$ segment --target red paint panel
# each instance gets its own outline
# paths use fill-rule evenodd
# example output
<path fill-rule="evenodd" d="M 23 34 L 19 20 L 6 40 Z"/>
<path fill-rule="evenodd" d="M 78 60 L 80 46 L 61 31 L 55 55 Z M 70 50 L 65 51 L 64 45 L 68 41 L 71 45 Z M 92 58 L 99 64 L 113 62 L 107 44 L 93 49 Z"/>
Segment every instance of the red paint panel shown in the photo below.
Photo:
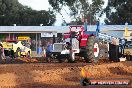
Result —
<path fill-rule="evenodd" d="M 97 52 L 97 48 L 94 48 L 94 52 Z"/>

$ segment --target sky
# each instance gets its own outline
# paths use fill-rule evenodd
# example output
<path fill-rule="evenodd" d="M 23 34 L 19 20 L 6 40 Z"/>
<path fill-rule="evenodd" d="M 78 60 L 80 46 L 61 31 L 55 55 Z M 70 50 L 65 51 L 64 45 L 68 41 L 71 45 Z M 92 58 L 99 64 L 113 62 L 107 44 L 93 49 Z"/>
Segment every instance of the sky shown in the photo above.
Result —
<path fill-rule="evenodd" d="M 48 0 L 17 0 L 22 4 L 28 6 L 35 10 L 49 10 L 47 9 L 51 7 L 48 2 Z M 67 9 L 66 6 L 64 11 L 63 9 L 61 13 L 63 14 L 64 19 L 67 23 L 71 21 L 70 17 L 67 15 L 69 14 L 68 11 L 69 13 L 68 8 Z M 58 21 L 55 22 L 55 26 L 60 26 L 63 21 L 62 19 L 63 19 L 61 15 L 59 14 L 57 14 L 56 19 Z M 105 14 L 100 20 L 101 20 L 101 23 L 103 23 L 105 18 Z M 106 7 L 108 0 L 105 0 L 105 3 L 103 7 Z M 65 10 L 66 10 L 66 11 L 65 12 Z"/>

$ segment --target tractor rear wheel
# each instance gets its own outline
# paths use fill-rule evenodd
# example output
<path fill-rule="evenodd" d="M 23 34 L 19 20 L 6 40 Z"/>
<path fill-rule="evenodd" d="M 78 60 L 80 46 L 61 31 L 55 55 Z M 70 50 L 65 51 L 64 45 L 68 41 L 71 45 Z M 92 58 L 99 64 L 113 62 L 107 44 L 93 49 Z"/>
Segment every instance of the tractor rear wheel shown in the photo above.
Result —
<path fill-rule="evenodd" d="M 95 36 L 90 36 L 87 41 L 87 51 L 85 52 L 87 52 L 86 56 L 87 54 L 86 62 L 97 63 L 99 59 L 100 55 L 100 51 L 98 38 L 97 40 Z"/>

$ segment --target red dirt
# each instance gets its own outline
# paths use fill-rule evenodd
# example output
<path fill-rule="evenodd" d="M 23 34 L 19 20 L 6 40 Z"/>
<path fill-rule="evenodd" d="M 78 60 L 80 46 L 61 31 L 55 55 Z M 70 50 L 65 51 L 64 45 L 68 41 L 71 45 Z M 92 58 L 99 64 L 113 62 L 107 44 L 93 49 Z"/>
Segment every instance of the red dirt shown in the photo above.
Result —
<path fill-rule="evenodd" d="M 99 65 L 92 66 L 92 65 L 84 63 L 54 63 L 48 64 L 50 63 L 31 63 L 25 64 L 27 63 L 21 64 L 0 64 L 0 87 L 9 88 L 9 87 L 12 88 L 45 88 L 49 87 L 58 88 L 78 88 L 83 87 L 80 85 L 80 81 L 81 77 L 80 78 L 81 67 L 83 67 L 91 73 L 90 78 L 98 79 L 107 78 L 123 78 L 132 80 L 132 62 L 121 62 L 117 63 L 110 63 Z M 103 86 L 90 86 L 90 88 L 112 88 L 131 88 L 132 86 L 132 84 L 128 85 L 114 86 L 107 86 L 109 85 Z"/>

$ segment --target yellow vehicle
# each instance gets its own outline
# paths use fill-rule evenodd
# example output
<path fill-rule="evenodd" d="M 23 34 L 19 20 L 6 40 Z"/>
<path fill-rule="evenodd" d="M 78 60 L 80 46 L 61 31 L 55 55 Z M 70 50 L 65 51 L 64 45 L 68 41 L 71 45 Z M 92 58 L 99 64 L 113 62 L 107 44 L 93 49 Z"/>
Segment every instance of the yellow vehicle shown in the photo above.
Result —
<path fill-rule="evenodd" d="M 83 66 L 81 69 L 81 75 L 80 73 L 81 78 L 80 82 L 82 86 L 86 86 L 90 84 L 91 82 L 89 78 L 91 74 L 88 68 L 87 71 Z"/>
<path fill-rule="evenodd" d="M 124 54 L 125 56 L 128 60 L 132 60 L 131 57 L 132 59 L 132 31 L 129 31 L 128 26 L 128 24 L 126 24 L 124 35 L 124 37 L 123 38 L 127 41 L 125 41 Z"/>
<path fill-rule="evenodd" d="M 124 35 L 123 37 L 128 41 L 132 40 L 132 31 L 129 31 L 127 22 L 126 25 Z"/>
<path fill-rule="evenodd" d="M 19 36 L 18 38 L 17 36 L 17 40 L 22 42 L 26 47 L 30 48 L 31 42 L 31 38 L 28 36 Z"/>
<path fill-rule="evenodd" d="M 31 54 L 31 49 L 23 45 L 21 41 L 17 42 L 1 42 L 2 45 L 5 51 L 8 51 L 13 50 L 15 54 L 15 55 L 20 56 L 30 56 Z"/>

